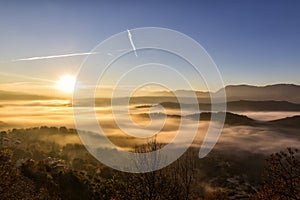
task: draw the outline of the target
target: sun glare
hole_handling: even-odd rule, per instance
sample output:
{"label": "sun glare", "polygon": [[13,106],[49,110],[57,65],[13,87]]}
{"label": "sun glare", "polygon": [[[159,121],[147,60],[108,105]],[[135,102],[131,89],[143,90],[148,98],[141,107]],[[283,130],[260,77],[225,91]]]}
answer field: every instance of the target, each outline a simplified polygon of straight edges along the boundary
{"label": "sun glare", "polygon": [[56,83],[56,88],[61,91],[65,93],[72,93],[74,90],[76,79],[74,76],[70,75],[64,75],[59,78],[59,79]]}

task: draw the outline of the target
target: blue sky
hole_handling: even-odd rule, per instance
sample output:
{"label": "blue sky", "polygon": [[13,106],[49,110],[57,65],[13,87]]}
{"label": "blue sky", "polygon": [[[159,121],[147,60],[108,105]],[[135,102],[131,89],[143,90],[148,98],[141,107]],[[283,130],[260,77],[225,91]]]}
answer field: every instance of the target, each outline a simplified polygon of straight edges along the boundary
{"label": "blue sky", "polygon": [[1,2],[0,7],[0,72],[1,79],[0,83],[25,81],[25,77],[34,77],[38,79],[56,80],[60,73],[75,73],[84,57],[82,56],[34,61],[10,62],[15,59],[39,56],[46,56],[82,52],[88,52],[100,42],[114,34],[133,28],[152,26],[170,28],[181,32],[191,37],[197,41],[206,49],[218,66],[223,76],[225,84],[248,84],[261,85],[279,83],[291,83],[300,84],[300,2],[295,0],[279,1],[237,1],[232,0],[224,1],[124,1],[27,1],[13,1]]}

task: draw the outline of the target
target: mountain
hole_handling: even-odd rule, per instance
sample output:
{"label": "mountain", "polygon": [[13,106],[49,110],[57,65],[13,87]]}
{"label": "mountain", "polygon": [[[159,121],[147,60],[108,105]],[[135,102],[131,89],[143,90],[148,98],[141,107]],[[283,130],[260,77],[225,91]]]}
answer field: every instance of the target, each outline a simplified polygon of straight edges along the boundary
{"label": "mountain", "polygon": [[297,116],[287,117],[282,119],[274,120],[268,122],[268,124],[272,125],[288,127],[293,128],[300,128],[300,117],[299,115]]}
{"label": "mountain", "polygon": [[[230,85],[225,87],[214,93],[205,92],[199,91],[181,90],[171,91],[151,91],[146,94],[148,95],[132,96],[130,102],[134,104],[148,103],[152,104],[164,102],[176,102],[177,100],[174,95],[179,96],[184,98],[188,103],[195,93],[200,103],[210,103],[210,95],[218,97],[222,91],[226,90],[227,101],[238,101],[242,100],[255,101],[285,101],[293,103],[300,103],[300,85],[288,84],[277,84],[275,85],[260,86],[242,85]],[[58,99],[57,97],[38,95],[22,93],[23,92],[16,92],[0,90],[0,100],[35,100]],[[110,98],[96,98],[96,104],[110,103]],[[120,102],[122,102],[122,98],[120,98]]]}
{"label": "mountain", "polygon": [[261,86],[241,85],[231,85],[227,86],[224,88],[219,90],[216,94],[218,94],[222,91],[226,90],[227,100],[230,101],[246,100],[259,101],[271,100],[280,101],[288,101],[294,103],[300,103],[300,87],[299,85],[289,84],[276,84],[274,85]]}
{"label": "mountain", "polygon": [[174,97],[174,95],[182,97],[193,97],[195,95],[199,98],[210,98],[210,93],[208,92],[197,91],[187,90],[177,90],[175,91],[160,91],[150,92],[149,95],[152,96],[163,96]]}
{"label": "mountain", "polygon": [[[300,127],[300,115],[289,117],[284,118],[276,120],[266,121],[257,121],[244,115],[241,115],[228,112],[224,113],[225,112],[217,112],[219,113],[215,113],[213,120],[214,121],[218,121],[218,119],[222,119],[226,113],[225,124],[232,125],[237,125],[258,126],[272,126],[288,128],[295,128],[299,129]],[[211,112],[204,112],[202,113],[197,113],[185,116],[186,117],[192,119],[199,120],[199,114],[200,116],[200,120],[202,120],[206,121],[211,120],[211,116],[212,116]]]}
{"label": "mountain", "polygon": [[214,113],[213,118],[210,117],[212,117],[212,113],[210,112],[205,112],[201,113],[197,113],[189,115],[186,116],[186,117],[191,119],[195,119],[199,120],[199,114],[200,116],[200,120],[208,121],[212,119],[214,121],[218,121],[224,118],[224,114],[225,116],[225,124],[232,125],[255,125],[256,123],[256,121],[244,115],[241,115],[228,112],[225,113],[223,112]]}
{"label": "mountain", "polygon": [[162,97],[174,97],[174,94],[181,97],[187,98],[191,98],[195,94],[202,103],[210,103],[210,95],[217,97],[225,90],[227,98],[227,101],[252,100],[250,101],[286,101],[294,103],[300,103],[300,85],[290,84],[275,84],[273,85],[262,86],[242,85],[229,85],[221,89],[216,92],[210,92],[212,93],[207,92],[186,90],[177,90],[173,92],[171,91],[163,91],[149,92],[149,96]]}
{"label": "mountain", "polygon": [[[242,100],[238,101],[235,101],[227,102],[227,110],[230,111],[300,111],[300,104],[291,103],[286,101],[253,101]],[[163,102],[159,104],[166,108],[176,109],[180,109],[180,104],[176,102]],[[207,103],[199,103],[199,109],[203,111],[210,111],[211,109],[211,104]],[[197,104],[183,104],[184,108],[196,109]],[[222,108],[220,104],[215,104],[215,111],[220,109],[221,108]]]}
{"label": "mountain", "polygon": [[232,125],[246,125],[251,126],[255,125],[261,122],[258,122],[244,115],[241,115],[228,112],[218,112],[213,114],[210,112],[195,113],[193,114],[183,116],[177,115],[171,115],[159,112],[157,113],[142,113],[138,114],[139,116],[149,118],[149,117],[154,118],[161,118],[165,117],[176,118],[180,118],[182,117],[194,120],[207,121],[211,121],[209,120],[216,121],[221,121],[224,117],[225,115],[225,124]]}
{"label": "mountain", "polygon": [[227,102],[227,110],[232,111],[300,111],[300,104],[292,103],[285,101],[273,101],[275,100],[269,101],[255,101],[239,100],[241,101],[237,101]]}

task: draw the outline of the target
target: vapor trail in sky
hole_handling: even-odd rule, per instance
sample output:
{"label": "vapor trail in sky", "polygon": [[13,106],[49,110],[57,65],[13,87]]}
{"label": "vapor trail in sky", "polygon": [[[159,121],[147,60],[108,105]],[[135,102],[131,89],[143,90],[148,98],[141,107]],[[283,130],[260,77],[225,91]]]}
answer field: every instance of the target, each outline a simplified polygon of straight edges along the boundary
{"label": "vapor trail in sky", "polygon": [[68,57],[81,56],[88,55],[97,54],[100,52],[84,52],[82,53],[63,54],[58,55],[42,56],[35,57],[21,58],[12,60],[12,62],[25,61],[32,61],[37,60],[48,59],[61,58]]}
{"label": "vapor trail in sky", "polygon": [[136,48],[132,39],[132,36],[130,30],[127,29],[128,34],[128,38],[129,40],[131,45],[136,57],[137,57],[137,55]]}

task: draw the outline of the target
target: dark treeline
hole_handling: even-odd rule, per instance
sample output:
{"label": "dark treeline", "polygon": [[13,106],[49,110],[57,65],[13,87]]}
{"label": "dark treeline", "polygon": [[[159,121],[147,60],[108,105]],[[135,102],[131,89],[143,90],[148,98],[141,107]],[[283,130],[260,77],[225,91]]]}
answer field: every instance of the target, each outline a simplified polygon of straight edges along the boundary
{"label": "dark treeline", "polygon": [[[290,147],[288,150],[273,154],[265,162],[266,156],[249,152],[240,152],[231,150],[227,152],[215,150],[202,160],[197,157],[198,149],[190,148],[180,159],[163,169],[147,173],[135,174],[120,172],[105,166],[90,155],[82,144],[74,143],[59,144],[42,140],[45,135],[76,135],[75,129],[48,127],[44,126],[39,128],[21,129],[15,129],[5,132],[1,132],[0,169],[0,199],[150,199],[252,199],[299,199],[300,174],[299,151]],[[146,144],[137,146],[134,151],[139,152],[151,152],[164,146],[153,140]]]}

